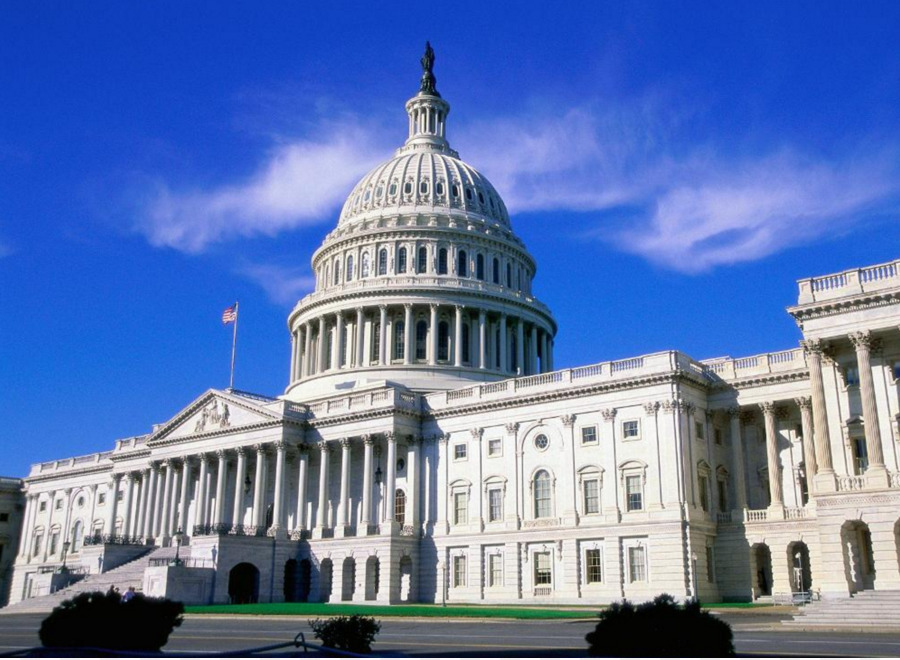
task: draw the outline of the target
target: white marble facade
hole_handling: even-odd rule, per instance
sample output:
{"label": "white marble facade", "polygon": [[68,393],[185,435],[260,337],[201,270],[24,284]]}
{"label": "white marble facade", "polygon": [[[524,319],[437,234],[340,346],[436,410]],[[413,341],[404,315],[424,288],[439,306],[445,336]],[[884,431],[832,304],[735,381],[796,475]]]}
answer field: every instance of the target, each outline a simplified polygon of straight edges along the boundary
{"label": "white marble facade", "polygon": [[419,93],[407,103],[410,137],[394,158],[374,169],[351,191],[335,228],[312,257],[317,287],[290,312],[290,379],[283,396],[271,397],[211,389],[149,434],[117,441],[111,451],[34,465],[25,481],[26,505],[10,600],[35,596],[36,577],[61,565],[63,542],[69,542],[67,562],[88,572],[112,569],[97,562],[100,554],[120,562],[181,539],[188,562],[179,567],[151,566],[144,584],[152,593],[169,593],[193,579],[200,587],[186,598],[199,601],[290,600],[408,602],[601,603],[668,592],[680,598],[751,600],[813,588],[828,597],[869,589],[900,589],[898,556],[900,509],[900,261],[801,281],[797,305],[788,310],[803,331],[799,347],[758,356],[698,361],[675,350],[558,371],[553,367],[554,318],[530,290],[537,265],[511,227],[504,203],[491,184],[451,149],[445,135],[449,106],[436,91],[429,68]]}

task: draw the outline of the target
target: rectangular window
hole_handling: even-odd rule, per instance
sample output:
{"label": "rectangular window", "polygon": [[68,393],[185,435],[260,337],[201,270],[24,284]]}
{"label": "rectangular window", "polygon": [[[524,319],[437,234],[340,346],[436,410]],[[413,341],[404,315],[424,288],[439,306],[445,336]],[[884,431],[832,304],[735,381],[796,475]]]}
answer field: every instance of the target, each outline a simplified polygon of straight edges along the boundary
{"label": "rectangular window", "polygon": [[638,511],[643,509],[642,496],[642,477],[639,475],[626,476],[626,487],[627,511]]}
{"label": "rectangular window", "polygon": [[381,341],[381,327],[380,323],[373,323],[372,330],[372,340],[370,348],[370,363],[377,363],[380,356],[379,354]]}
{"label": "rectangular window", "polygon": [[852,444],[855,474],[860,475],[864,474],[868,467],[868,461],[866,441],[864,437],[860,438],[858,437],[851,440]]}
{"label": "rectangular window", "polygon": [[55,555],[57,551],[57,548],[59,540],[59,533],[57,532],[52,533],[50,538],[49,553],[51,555]]}
{"label": "rectangular window", "polygon": [[488,586],[492,587],[503,586],[503,576],[502,555],[498,554],[493,554],[488,556]]}
{"label": "rectangular window", "polygon": [[467,582],[466,579],[466,559],[465,555],[458,555],[453,557],[453,587],[465,587]]}
{"label": "rectangular window", "polygon": [[589,479],[584,481],[583,487],[584,491],[584,514],[596,514],[600,512],[599,483],[599,479]]}
{"label": "rectangular window", "polygon": [[467,457],[467,444],[461,443],[454,445],[454,460],[465,460]]}
{"label": "rectangular window", "polygon": [[848,387],[855,386],[859,386],[859,371],[857,367],[853,366],[847,366],[844,373],[845,381],[845,385]]}
{"label": "rectangular window", "polygon": [[893,362],[892,368],[892,372],[894,380],[900,380],[900,359]]}
{"label": "rectangular window", "polygon": [[714,428],[714,438],[715,444],[719,445],[723,445],[723,431],[719,428]]}
{"label": "rectangular window", "polygon": [[393,335],[394,345],[393,349],[394,353],[394,359],[400,360],[405,359],[405,321],[395,321],[393,324]]}
{"label": "rectangular window", "polygon": [[713,583],[715,582],[715,557],[714,550],[713,546],[706,546],[706,560],[707,578],[708,582]]}
{"label": "rectangular window", "polygon": [[0,522],[8,522],[9,520],[9,513],[0,513]]}
{"label": "rectangular window", "polygon": [[705,440],[704,426],[703,422],[695,421],[695,432],[697,440]]}
{"label": "rectangular window", "polygon": [[548,552],[540,552],[534,554],[534,582],[535,586],[548,585],[552,585],[552,577],[551,554]]}
{"label": "rectangular window", "polygon": [[585,575],[586,583],[593,584],[602,582],[602,555],[600,549],[588,549],[585,553]]}
{"label": "rectangular window", "polygon": [[707,513],[709,509],[708,476],[700,475],[698,480],[699,486],[699,496],[701,509]]}
{"label": "rectangular window", "polygon": [[105,502],[106,497],[105,493],[100,493],[98,496],[98,504],[102,506]]}
{"label": "rectangular window", "polygon": [[458,525],[467,523],[467,501],[468,497],[466,493],[460,492],[454,494],[454,524]]}
{"label": "rectangular window", "polygon": [[634,546],[628,548],[629,576],[629,582],[646,582],[647,578],[646,561],[646,554],[644,546]]}
{"label": "rectangular window", "polygon": [[489,507],[489,522],[497,522],[503,520],[503,491],[499,488],[493,488],[488,491]]}
{"label": "rectangular window", "polygon": [[117,496],[116,498],[118,502],[119,502],[123,501],[124,497],[124,492],[120,490],[121,491],[117,491]]}
{"label": "rectangular window", "polygon": [[41,512],[45,512],[47,508],[47,502],[45,501],[41,501],[39,507],[39,511]]}
{"label": "rectangular window", "polygon": [[34,541],[32,553],[32,556],[36,556],[40,553],[42,546],[43,538],[43,534],[36,534],[34,537]]}
{"label": "rectangular window", "polygon": [[491,457],[502,456],[502,438],[492,438],[488,440],[488,456]]}
{"label": "rectangular window", "polygon": [[582,436],[582,444],[593,444],[597,442],[597,430],[596,426],[589,426],[581,428]]}
{"label": "rectangular window", "polygon": [[640,429],[638,420],[623,421],[622,431],[623,429],[623,439],[627,440],[632,439],[636,439],[640,437]]}
{"label": "rectangular window", "polygon": [[723,480],[718,480],[717,484],[718,488],[718,507],[720,511],[728,511],[727,490],[727,483]]}
{"label": "rectangular window", "polygon": [[56,499],[54,505],[54,509],[57,510],[61,510],[63,505],[63,500],[61,499]]}

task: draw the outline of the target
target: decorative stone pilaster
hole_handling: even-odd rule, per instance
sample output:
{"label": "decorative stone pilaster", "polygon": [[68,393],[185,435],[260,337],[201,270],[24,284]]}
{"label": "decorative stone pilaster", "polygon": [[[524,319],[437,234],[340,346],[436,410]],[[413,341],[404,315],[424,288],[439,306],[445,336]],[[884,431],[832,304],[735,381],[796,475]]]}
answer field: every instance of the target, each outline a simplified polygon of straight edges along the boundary
{"label": "decorative stone pilaster", "polygon": [[741,420],[741,408],[732,406],[728,411],[730,426],[732,476],[734,509],[743,510],[747,505],[747,499]]}
{"label": "decorative stone pilaster", "polygon": [[885,467],[871,364],[871,351],[873,339],[869,331],[851,333],[849,337],[856,351],[863,411],[865,438],[869,464],[865,474],[866,485],[870,487],[887,488],[889,484],[889,475]]}

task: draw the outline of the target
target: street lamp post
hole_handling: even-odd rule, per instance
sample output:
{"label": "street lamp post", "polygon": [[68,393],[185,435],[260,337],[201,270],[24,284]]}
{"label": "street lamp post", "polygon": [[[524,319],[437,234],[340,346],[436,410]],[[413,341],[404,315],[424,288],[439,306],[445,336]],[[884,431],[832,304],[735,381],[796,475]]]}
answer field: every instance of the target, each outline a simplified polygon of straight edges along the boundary
{"label": "street lamp post", "polygon": [[66,573],[68,569],[66,565],[67,555],[68,550],[70,546],[70,542],[67,540],[62,543],[62,565],[60,569],[60,573]]}
{"label": "street lamp post", "polygon": [[178,566],[182,564],[182,561],[180,559],[180,547],[184,536],[183,532],[180,527],[173,536],[176,544],[176,554],[172,565]]}
{"label": "street lamp post", "polygon": [[802,552],[798,550],[795,555],[798,564],[797,573],[797,584],[798,592],[804,592],[803,567]]}

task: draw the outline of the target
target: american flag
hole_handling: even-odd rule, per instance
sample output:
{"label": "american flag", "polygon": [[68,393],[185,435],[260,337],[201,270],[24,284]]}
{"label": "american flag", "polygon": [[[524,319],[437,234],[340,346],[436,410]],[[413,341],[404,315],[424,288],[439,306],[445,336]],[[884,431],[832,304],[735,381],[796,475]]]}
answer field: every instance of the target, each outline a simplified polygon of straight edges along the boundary
{"label": "american flag", "polygon": [[225,325],[236,322],[237,318],[237,303],[225,309],[222,315],[222,321],[223,325]]}

